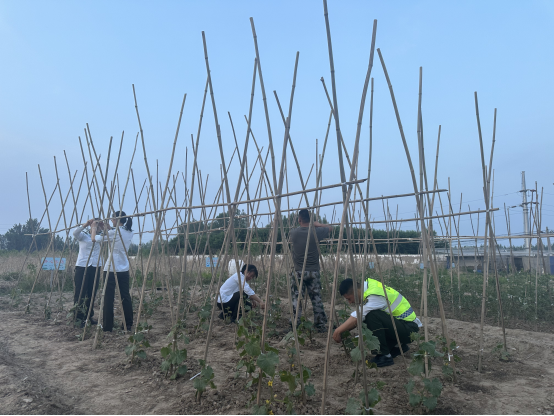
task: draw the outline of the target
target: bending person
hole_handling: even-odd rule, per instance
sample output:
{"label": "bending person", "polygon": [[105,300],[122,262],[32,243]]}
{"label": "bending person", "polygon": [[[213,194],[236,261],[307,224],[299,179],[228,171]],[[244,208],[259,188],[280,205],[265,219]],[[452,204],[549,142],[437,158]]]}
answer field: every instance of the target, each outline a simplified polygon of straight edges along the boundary
{"label": "bending person", "polygon": [[78,241],[79,247],[79,251],[75,265],[74,284],[74,304],[76,307],[76,319],[78,324],[82,327],[86,326],[86,321],[90,307],[90,319],[91,325],[96,325],[97,321],[92,319],[94,315],[94,311],[93,306],[98,284],[94,285],[95,279],[97,275],[97,269],[102,266],[102,259],[100,255],[100,244],[93,241],[90,234],[84,231],[87,227],[97,227],[97,232],[103,230],[103,224],[96,221],[99,219],[91,219],[76,228],[73,232],[74,238]]}
{"label": "bending person", "polygon": [[[224,318],[223,310],[226,316],[230,316],[231,322],[234,322],[237,318],[240,300],[240,291],[238,274],[235,273],[225,281],[221,287],[217,304],[218,308],[223,311],[219,315],[220,320]],[[265,306],[264,302],[257,296],[247,282],[250,281],[258,276],[258,272],[256,266],[250,264],[242,266],[240,276],[240,285],[242,285],[243,293],[249,297],[244,300],[244,306],[255,306],[259,305],[262,310]]]}
{"label": "bending person", "polygon": [[[363,321],[379,340],[380,344],[380,353],[370,360],[380,367],[389,366],[394,364],[393,358],[401,354],[397,341],[391,317],[388,312],[388,306],[384,294],[383,285],[379,281],[369,278],[365,281],[362,289],[359,283],[357,288],[360,303],[363,303],[362,313]],[[392,288],[385,286],[401,345],[402,352],[408,352],[412,332],[418,332],[422,325],[409,303],[399,292]],[[357,327],[357,316],[355,310],[348,319],[334,331],[333,338],[337,343],[341,342],[341,333]],[[356,304],[352,279],[348,278],[341,282],[339,289],[341,295],[351,304]]]}
{"label": "bending person", "polygon": [[[130,286],[129,263],[127,255],[127,251],[132,241],[133,236],[132,229],[132,217],[126,218],[116,218],[112,219],[113,229],[110,229],[105,237],[109,245],[110,250],[104,268],[104,272],[108,274],[106,284],[103,312],[103,330],[108,332],[112,331],[114,323],[114,305],[116,285],[114,270],[117,275],[117,279],[119,286],[120,297],[123,305],[124,317],[128,332],[133,324],[133,314],[132,299],[130,295]],[[96,241],[101,241],[102,237],[96,235],[96,229],[93,227],[92,238]],[[114,213],[114,217],[125,217],[126,213],[122,211],[118,211]],[[120,328],[123,329],[123,323]]]}

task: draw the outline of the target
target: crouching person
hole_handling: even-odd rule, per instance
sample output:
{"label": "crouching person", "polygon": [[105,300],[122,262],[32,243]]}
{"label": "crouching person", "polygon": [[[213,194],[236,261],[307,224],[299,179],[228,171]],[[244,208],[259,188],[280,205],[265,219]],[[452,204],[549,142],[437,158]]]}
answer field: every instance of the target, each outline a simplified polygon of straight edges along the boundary
{"label": "crouching person", "polygon": [[[363,321],[379,340],[380,344],[380,353],[370,360],[380,367],[390,366],[394,364],[393,358],[401,354],[397,341],[384,293],[382,284],[376,280],[369,278],[365,281],[362,289],[359,284],[357,289],[360,303],[363,303],[362,313]],[[418,332],[422,325],[409,303],[399,292],[392,288],[385,286],[403,352],[408,352],[411,341],[410,336],[412,332]],[[336,342],[341,342],[341,333],[354,329],[357,325],[356,310],[346,321],[334,331],[333,338]],[[348,278],[341,282],[339,289],[341,295],[351,304],[356,304],[352,279]]]}
{"label": "crouching person", "polygon": [[237,318],[240,300],[240,284],[243,288],[243,292],[248,298],[244,299],[244,306],[254,307],[259,306],[263,309],[265,306],[264,302],[257,296],[248,283],[250,281],[258,276],[257,268],[252,264],[242,266],[240,274],[240,283],[238,273],[235,273],[224,282],[220,289],[217,305],[219,309],[223,311],[219,316],[220,319],[229,316],[232,323],[239,318]]}

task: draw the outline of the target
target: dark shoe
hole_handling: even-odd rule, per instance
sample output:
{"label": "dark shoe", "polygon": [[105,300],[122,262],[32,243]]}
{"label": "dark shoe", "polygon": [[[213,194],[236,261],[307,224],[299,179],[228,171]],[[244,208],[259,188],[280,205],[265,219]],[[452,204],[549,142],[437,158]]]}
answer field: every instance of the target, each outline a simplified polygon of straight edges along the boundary
{"label": "dark shoe", "polygon": [[[131,324],[131,326],[127,326],[127,332],[131,332],[132,326]],[[120,331],[121,329],[123,332],[124,328],[123,322],[120,327]]]}
{"label": "dark shoe", "polygon": [[316,327],[316,332],[319,333],[326,333],[328,332],[328,328],[323,326],[319,326],[321,327]]}
{"label": "dark shoe", "polygon": [[91,318],[90,321],[91,326],[96,326],[98,323],[98,321]]}
{"label": "dark shoe", "polygon": [[218,314],[219,319],[223,320],[224,318],[223,312],[220,312],[219,316]]}
{"label": "dark shoe", "polygon": [[[400,355],[401,355],[400,350],[398,347],[392,347],[390,351],[391,357],[394,358]],[[409,350],[409,346],[405,344],[402,344],[401,347],[402,347],[402,351],[404,354],[408,352]]]}
{"label": "dark shoe", "polygon": [[394,361],[392,357],[386,357],[385,355],[379,354],[370,360],[370,362],[374,363],[379,367],[384,367],[394,365]]}

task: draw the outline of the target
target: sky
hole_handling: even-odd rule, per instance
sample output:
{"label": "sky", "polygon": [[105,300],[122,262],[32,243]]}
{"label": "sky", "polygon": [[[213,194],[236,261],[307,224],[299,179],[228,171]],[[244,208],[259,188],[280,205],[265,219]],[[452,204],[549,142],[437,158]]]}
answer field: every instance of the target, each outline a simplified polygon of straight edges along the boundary
{"label": "sky", "polygon": [[[6,0],[0,3],[0,134],[0,194],[0,234],[29,217],[26,189],[26,171],[29,178],[31,216],[41,218],[45,205],[38,164],[48,197],[56,186],[55,156],[63,199],[70,188],[65,153],[77,188],[84,168],[79,141],[88,122],[97,153],[105,163],[112,136],[111,174],[123,133],[123,143],[118,173],[122,194],[139,128],[133,98],[134,83],[143,130],[147,159],[151,174],[165,185],[182,99],[187,94],[171,173],[186,172],[189,184],[192,170],[191,133],[196,139],[207,74],[201,34],[205,32],[214,94],[226,164],[230,160],[235,144],[228,114],[232,116],[239,149],[244,149],[255,53],[249,17],[254,18],[275,152],[276,168],[280,168],[284,128],[272,91],[278,93],[284,112],[288,113],[296,52],[299,56],[290,132],[305,179],[316,160],[316,139],[321,154],[329,117],[329,106],[320,80],[323,76],[331,93],[331,76],[322,1],[106,2],[42,2]],[[363,86],[368,67],[373,19],[378,21],[376,43],[386,63],[414,167],[418,170],[417,125],[419,67],[423,68],[422,109],[427,171],[432,182],[439,125],[441,130],[438,176],[439,188],[447,189],[449,177],[454,211],[458,210],[462,193],[462,211],[484,209],[482,168],[474,96],[477,91],[485,157],[489,164],[494,112],[497,108],[496,139],[493,162],[496,235],[507,235],[504,206],[521,205],[521,172],[526,171],[527,188],[543,189],[542,230],[554,227],[554,180],[549,149],[554,138],[550,120],[554,111],[554,3],[547,1],[474,1],[452,2],[430,1],[328,1],[341,129],[350,156],[353,152]],[[374,82],[373,143],[370,197],[413,192],[410,172],[383,69],[376,53],[372,73]],[[197,159],[204,183],[209,174],[205,203],[213,203],[220,184],[220,156],[211,99],[207,97]],[[257,78],[252,115],[252,131],[265,156],[269,143],[261,89]],[[322,173],[324,186],[340,183],[335,123],[331,125]],[[361,129],[358,178],[367,178],[369,155],[369,93]],[[388,200],[393,217],[412,218],[416,212],[414,197]],[[132,166],[138,193],[147,175],[140,140]],[[287,154],[289,191],[302,189],[290,150]],[[510,209],[512,234],[523,232],[522,207]],[[233,196],[240,170],[236,156],[228,173]],[[57,193],[49,208],[52,224],[58,219],[61,203]],[[323,202],[341,201],[340,187],[323,192]],[[460,235],[473,235],[469,215],[460,220]],[[382,203],[370,203],[371,218],[384,219]],[[126,194],[124,210],[135,210],[132,182]],[[176,182],[179,205],[185,199],[183,178]],[[249,169],[254,164],[257,153],[251,142],[248,152]],[[334,211],[328,207],[320,212],[330,220]],[[402,223],[402,230],[415,229],[415,223]],[[311,174],[307,187],[315,186],[315,173]],[[146,199],[143,191],[139,210],[144,211]],[[201,203],[196,188],[193,202]],[[479,234],[485,231],[481,214]],[[86,196],[79,196],[79,212]],[[259,168],[251,185],[258,184]],[[82,221],[92,214],[87,207]],[[298,197],[288,203],[298,207]],[[447,195],[441,194],[445,211]]]}

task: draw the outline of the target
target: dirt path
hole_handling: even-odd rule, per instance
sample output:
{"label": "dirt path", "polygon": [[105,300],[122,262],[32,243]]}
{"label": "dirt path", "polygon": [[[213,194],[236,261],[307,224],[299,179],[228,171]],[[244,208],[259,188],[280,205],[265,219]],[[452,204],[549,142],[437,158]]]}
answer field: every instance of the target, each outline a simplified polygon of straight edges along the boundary
{"label": "dirt path", "polygon": [[[201,405],[194,403],[194,390],[188,376],[171,382],[160,374],[160,348],[167,344],[166,336],[169,331],[168,311],[161,306],[151,319],[153,328],[149,335],[152,345],[143,364],[130,366],[123,351],[127,342],[124,334],[104,334],[100,349],[91,351],[92,340],[77,341],[77,332],[63,324],[55,325],[38,317],[3,307],[0,312],[0,409],[7,414],[250,414],[246,406],[254,390],[244,388],[244,378],[236,378],[236,364],[239,358],[233,344],[234,334],[232,327],[218,321],[215,327],[208,360],[215,371],[217,390],[209,392]],[[449,320],[451,335],[460,346],[459,380],[457,384],[447,382],[435,413],[450,414],[552,414],[554,410],[554,335],[520,330],[506,330],[512,357],[509,362],[501,361],[489,352],[502,340],[500,328],[486,327],[485,359],[482,374],[477,373],[478,324]],[[415,412],[408,404],[408,398],[403,386],[409,379],[400,359],[396,358],[394,366],[368,372],[371,380],[380,380],[387,383],[381,393],[382,400],[375,409],[378,414],[407,414]],[[362,385],[355,385],[352,377],[355,367],[337,346],[333,344],[329,371],[328,412],[343,414],[348,397],[357,396]],[[300,414],[319,414],[321,396],[325,335],[318,334],[313,344],[308,343],[302,350],[303,363],[311,368],[316,394],[305,406],[295,409]],[[190,335],[191,341],[187,346],[189,375],[198,373],[197,359],[202,357],[205,343],[205,333],[195,337]],[[430,319],[430,334],[440,334],[440,320]],[[269,342],[275,347],[280,340],[274,336]]]}

